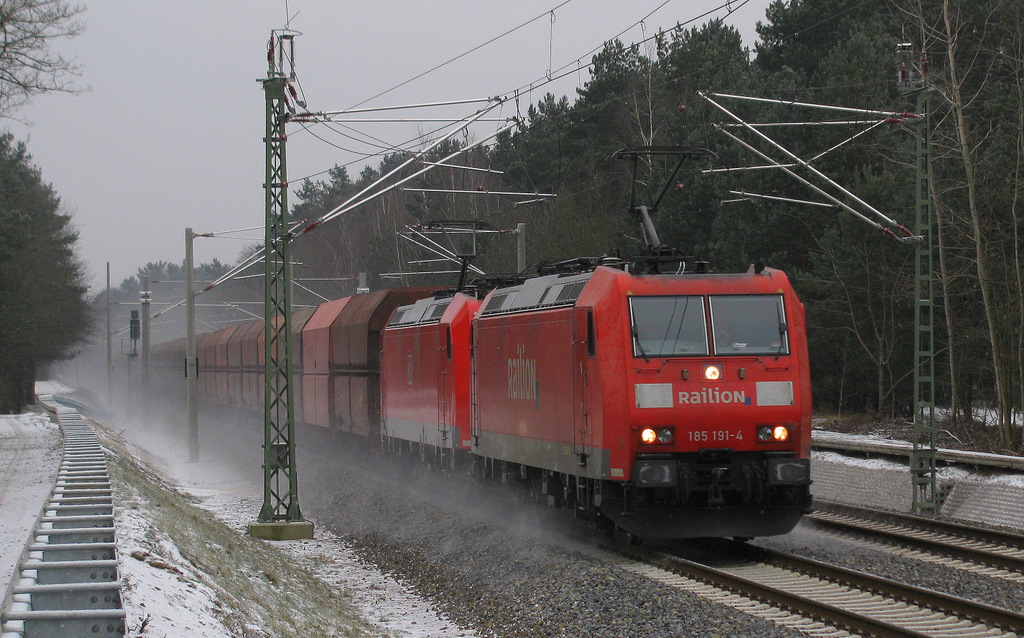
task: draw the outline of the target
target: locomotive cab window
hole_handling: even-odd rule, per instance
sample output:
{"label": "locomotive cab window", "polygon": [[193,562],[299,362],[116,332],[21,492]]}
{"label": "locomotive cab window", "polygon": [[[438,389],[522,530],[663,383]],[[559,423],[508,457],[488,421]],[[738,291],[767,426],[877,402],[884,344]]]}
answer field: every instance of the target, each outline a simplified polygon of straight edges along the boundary
{"label": "locomotive cab window", "polygon": [[634,357],[645,357],[708,356],[708,344],[703,300],[702,296],[630,296],[631,327]]}
{"label": "locomotive cab window", "polygon": [[593,359],[596,355],[596,334],[593,314],[593,310],[587,310],[587,343],[588,357]]}
{"label": "locomotive cab window", "polygon": [[789,355],[788,333],[783,297],[779,295],[722,295],[710,297],[711,314],[715,355]]}

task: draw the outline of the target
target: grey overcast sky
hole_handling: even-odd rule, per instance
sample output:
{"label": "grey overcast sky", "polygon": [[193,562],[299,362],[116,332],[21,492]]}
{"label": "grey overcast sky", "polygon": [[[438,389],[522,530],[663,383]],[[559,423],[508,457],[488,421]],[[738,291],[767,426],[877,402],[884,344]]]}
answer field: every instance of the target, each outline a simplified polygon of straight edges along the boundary
{"label": "grey overcast sky", "polygon": [[[80,233],[79,250],[94,290],[104,286],[106,262],[110,262],[115,287],[149,261],[183,262],[185,227],[208,233],[263,224],[264,97],[258,80],[266,75],[266,46],[271,29],[285,26],[286,0],[101,0],[86,8],[86,33],[56,46],[82,66],[80,84],[89,90],[79,95],[44,95],[15,115],[30,123],[0,122],[27,145],[46,180],[54,186]],[[384,106],[504,95],[522,87],[537,86],[520,94],[521,111],[548,92],[574,99],[575,89],[589,78],[585,69],[541,87],[549,71],[590,61],[591,52],[613,37],[630,44],[723,5],[721,9],[688,25],[697,26],[716,16],[739,29],[747,46],[752,46],[769,0],[645,0],[523,0],[501,3],[490,0],[382,0],[356,3],[325,0],[287,0],[295,31],[298,82],[312,110],[341,110],[360,103],[537,17],[517,31],[367,104]],[[327,130],[316,130],[336,148],[297,128],[289,129],[288,168],[291,184],[338,164],[348,164],[353,179],[367,162],[358,159],[371,148]],[[255,230],[242,238],[197,240],[196,263],[216,258],[232,264],[245,244],[260,241],[262,233]],[[431,126],[364,124],[358,130],[391,144],[403,143]],[[479,106],[465,105],[447,112],[467,116]],[[499,114],[516,115],[511,100]],[[483,125],[472,133],[479,138],[489,133]]]}

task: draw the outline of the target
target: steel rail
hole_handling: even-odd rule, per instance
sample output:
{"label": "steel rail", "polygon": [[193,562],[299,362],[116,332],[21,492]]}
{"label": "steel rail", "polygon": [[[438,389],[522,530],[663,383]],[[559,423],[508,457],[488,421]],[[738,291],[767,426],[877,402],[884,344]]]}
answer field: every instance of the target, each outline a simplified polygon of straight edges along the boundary
{"label": "steel rail", "polygon": [[812,559],[770,550],[758,550],[765,553],[763,560],[770,564],[831,581],[874,592],[913,604],[922,605],[961,617],[975,620],[984,624],[1009,630],[1020,634],[1024,633],[1024,614],[991,605],[936,591],[825,563]]}
{"label": "steel rail", "polygon": [[[1016,534],[898,513],[881,513],[871,510],[816,500],[816,506],[825,511],[807,516],[814,524],[879,536],[904,544],[917,546],[929,552],[1009,570],[1024,574],[1024,536]],[[987,547],[972,546],[972,543],[985,543]],[[941,535],[946,538],[935,538],[927,535]],[[849,519],[833,518],[838,515]]]}
{"label": "steel rail", "polygon": [[930,635],[917,632],[880,620],[854,612],[798,594],[791,593],[730,572],[663,552],[623,546],[619,551],[633,558],[672,572],[759,600],[843,628],[881,638],[925,638]]}
{"label": "steel rail", "polygon": [[[832,585],[837,584],[892,600],[921,607],[924,613],[937,611],[980,624],[983,631],[996,629],[1024,635],[1024,614],[860,572],[801,557],[744,545],[736,544],[729,547],[754,565],[758,563],[798,574],[809,579],[818,579]],[[664,552],[634,547],[620,547],[618,551],[633,558],[688,577],[818,619],[846,629],[884,638],[899,636],[934,636],[935,632],[923,633],[913,628],[879,617],[844,608],[841,602],[827,602],[809,594],[794,593],[721,568],[690,560]],[[851,592],[851,600],[857,595]]]}

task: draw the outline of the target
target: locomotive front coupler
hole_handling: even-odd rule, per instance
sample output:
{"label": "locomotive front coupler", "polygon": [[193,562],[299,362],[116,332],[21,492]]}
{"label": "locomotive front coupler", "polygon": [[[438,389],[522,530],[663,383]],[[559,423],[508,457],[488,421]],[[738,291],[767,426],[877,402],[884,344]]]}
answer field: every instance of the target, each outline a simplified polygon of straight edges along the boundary
{"label": "locomotive front coupler", "polygon": [[716,467],[711,469],[711,482],[708,487],[708,505],[715,508],[723,506],[725,502],[723,491],[723,485],[728,478],[729,471],[729,467]]}

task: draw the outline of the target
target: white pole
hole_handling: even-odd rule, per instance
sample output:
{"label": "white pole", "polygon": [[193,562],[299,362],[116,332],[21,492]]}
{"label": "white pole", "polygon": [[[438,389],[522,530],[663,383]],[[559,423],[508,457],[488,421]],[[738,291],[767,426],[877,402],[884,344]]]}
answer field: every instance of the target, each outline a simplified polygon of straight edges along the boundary
{"label": "white pole", "polygon": [[194,268],[193,246],[195,235],[192,228],[185,228],[186,309],[186,352],[184,369],[186,381],[186,398],[188,422],[188,429],[187,433],[189,457],[189,462],[195,463],[199,461],[198,415],[197,390],[198,365],[197,356],[195,314]]}
{"label": "white pole", "polygon": [[517,239],[517,268],[519,273],[523,273],[527,269],[526,256],[526,252],[525,223],[517,223],[516,229]]}
{"label": "white pole", "polygon": [[111,301],[111,286],[110,263],[106,263],[106,322],[107,344],[107,406],[113,406],[113,349],[112,340],[113,336],[112,332]]}
{"label": "white pole", "polygon": [[151,327],[150,316],[150,308],[151,296],[149,275],[144,275],[142,279],[142,289],[140,293],[141,313],[141,353],[143,396],[144,405],[148,405],[150,393],[150,348],[151,342],[150,331]]}

